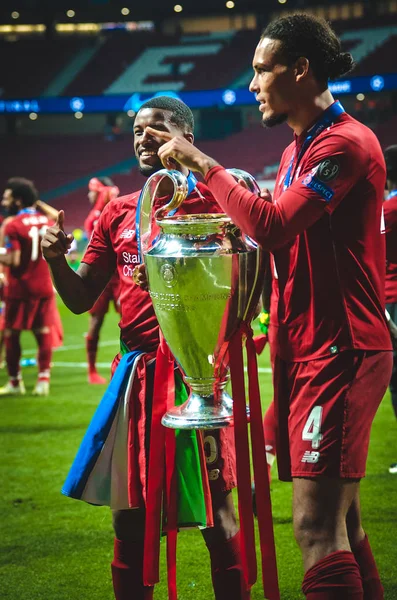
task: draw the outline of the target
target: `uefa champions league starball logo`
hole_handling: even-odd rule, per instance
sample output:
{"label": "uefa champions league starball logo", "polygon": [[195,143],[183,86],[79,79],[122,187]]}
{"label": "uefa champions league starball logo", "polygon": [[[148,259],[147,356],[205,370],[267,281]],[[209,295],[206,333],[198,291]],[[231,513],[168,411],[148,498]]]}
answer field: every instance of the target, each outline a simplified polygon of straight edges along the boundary
{"label": "uefa champions league starball logo", "polygon": [[82,112],[85,106],[85,103],[83,99],[78,97],[75,97],[70,100],[70,107],[72,111],[77,112]]}
{"label": "uefa champions league starball logo", "polygon": [[176,273],[174,267],[170,264],[167,263],[162,266],[160,272],[163,279],[164,283],[167,287],[173,287],[176,283],[177,282]]}
{"label": "uefa champions league starball logo", "polygon": [[223,102],[227,105],[233,105],[236,101],[236,93],[232,90],[228,89],[224,91],[222,96]]}
{"label": "uefa champions league starball logo", "polygon": [[375,91],[378,92],[380,91],[384,88],[385,82],[383,77],[379,75],[376,75],[371,78],[370,83],[371,88]]}

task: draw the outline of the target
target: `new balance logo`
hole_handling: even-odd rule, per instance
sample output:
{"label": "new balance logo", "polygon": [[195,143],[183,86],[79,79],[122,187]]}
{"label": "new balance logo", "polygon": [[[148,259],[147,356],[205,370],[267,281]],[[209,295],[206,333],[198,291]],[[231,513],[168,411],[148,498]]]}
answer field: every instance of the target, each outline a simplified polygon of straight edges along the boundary
{"label": "new balance logo", "polygon": [[320,453],[315,451],[305,451],[303,456],[301,460],[301,462],[305,463],[313,463],[313,464],[318,462],[320,455]]}
{"label": "new balance logo", "polygon": [[130,239],[134,236],[135,230],[131,229],[125,229],[121,234],[120,238],[121,237],[123,239]]}

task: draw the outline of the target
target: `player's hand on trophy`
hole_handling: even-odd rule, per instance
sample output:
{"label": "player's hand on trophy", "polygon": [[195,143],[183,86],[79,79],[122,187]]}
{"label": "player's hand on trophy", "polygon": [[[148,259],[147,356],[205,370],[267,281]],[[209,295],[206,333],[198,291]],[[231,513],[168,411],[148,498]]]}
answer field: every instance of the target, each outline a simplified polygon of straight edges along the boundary
{"label": "player's hand on trophy", "polygon": [[173,136],[170,132],[156,130],[150,127],[146,127],[145,131],[152,136],[166,142],[158,148],[158,155],[165,168],[170,169],[175,169],[175,161],[193,171],[200,172],[203,176],[214,166],[218,165],[218,163],[195,147],[191,142],[182,136]]}
{"label": "player's hand on trophy", "polygon": [[142,264],[135,266],[133,270],[132,277],[134,282],[140,287],[147,292],[148,288],[148,283],[145,264],[144,266],[143,262]]}
{"label": "player's hand on trophy", "polygon": [[[272,195],[269,189],[267,188],[262,188],[260,192],[260,197],[267,201],[272,202]],[[243,188],[248,189],[250,189],[249,188],[247,184],[243,179],[239,179],[238,182]]]}
{"label": "player's hand on trophy", "polygon": [[58,258],[68,253],[74,238],[72,234],[66,234],[64,230],[64,212],[62,209],[58,214],[55,224],[47,229],[41,243],[41,247],[44,258],[47,260]]}

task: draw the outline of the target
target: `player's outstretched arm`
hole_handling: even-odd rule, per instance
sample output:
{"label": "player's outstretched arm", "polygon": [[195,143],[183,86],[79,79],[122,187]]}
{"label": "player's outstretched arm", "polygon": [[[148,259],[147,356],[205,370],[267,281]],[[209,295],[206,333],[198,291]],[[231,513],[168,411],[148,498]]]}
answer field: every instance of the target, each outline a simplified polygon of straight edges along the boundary
{"label": "player's outstretched arm", "polygon": [[54,226],[48,228],[42,240],[41,246],[43,255],[49,266],[53,282],[60,296],[67,307],[77,315],[90,309],[105,287],[112,274],[98,269],[93,265],[82,263],[76,273],[69,265],[65,257],[69,250],[74,237],[64,232],[64,212],[60,211]]}

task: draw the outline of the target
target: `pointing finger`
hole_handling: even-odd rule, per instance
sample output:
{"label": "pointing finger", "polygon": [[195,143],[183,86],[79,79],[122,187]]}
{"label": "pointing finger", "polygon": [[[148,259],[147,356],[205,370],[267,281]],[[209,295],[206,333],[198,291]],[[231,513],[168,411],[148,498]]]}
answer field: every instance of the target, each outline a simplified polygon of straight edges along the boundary
{"label": "pointing finger", "polygon": [[148,133],[154,137],[157,137],[164,140],[165,141],[169,141],[174,137],[171,133],[164,131],[157,130],[149,126],[145,128],[145,132]]}
{"label": "pointing finger", "polygon": [[64,228],[64,211],[62,210],[60,210],[57,217],[56,222],[56,224],[63,232]]}

